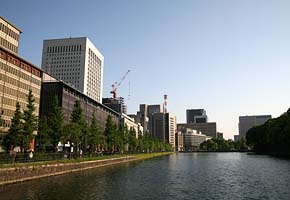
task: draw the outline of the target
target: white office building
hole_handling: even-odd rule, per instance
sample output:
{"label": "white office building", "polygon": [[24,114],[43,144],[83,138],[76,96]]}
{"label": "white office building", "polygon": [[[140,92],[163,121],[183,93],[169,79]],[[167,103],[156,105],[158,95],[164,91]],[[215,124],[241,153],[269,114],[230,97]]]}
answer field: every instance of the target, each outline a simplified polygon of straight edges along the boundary
{"label": "white office building", "polygon": [[80,37],[78,38],[72,38],[54,39],[44,40],[43,44],[42,61],[42,69],[51,75],[57,78],[70,85],[81,92],[100,103],[102,103],[103,74],[104,57],[100,52],[94,45],[87,37]]}

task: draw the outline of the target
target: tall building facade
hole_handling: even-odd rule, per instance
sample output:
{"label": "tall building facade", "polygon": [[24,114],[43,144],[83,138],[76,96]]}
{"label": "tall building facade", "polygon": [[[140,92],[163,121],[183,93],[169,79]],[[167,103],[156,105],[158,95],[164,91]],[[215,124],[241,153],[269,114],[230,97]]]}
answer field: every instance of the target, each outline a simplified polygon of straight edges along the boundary
{"label": "tall building facade", "polygon": [[16,103],[19,102],[22,110],[26,109],[27,103],[27,96],[30,90],[31,90],[35,100],[34,104],[35,106],[35,110],[34,114],[38,117],[39,111],[40,95],[41,85],[41,81],[42,71],[37,67],[22,58],[17,55],[18,49],[19,33],[20,35],[21,31],[2,17],[0,17],[0,61],[0,98],[1,132],[6,133],[11,125],[13,116],[16,108]]}
{"label": "tall building facade", "polygon": [[186,115],[187,123],[207,123],[207,118],[206,111],[203,109],[187,109],[186,111]]}
{"label": "tall building facade", "polygon": [[159,139],[164,142],[168,142],[170,144],[175,148],[175,144],[176,124],[176,117],[174,114],[170,113],[155,113],[153,114],[152,115],[151,121],[152,127],[152,132],[151,132],[153,137]]}
{"label": "tall building facade", "polygon": [[273,117],[270,115],[254,115],[252,116],[240,116],[239,119],[239,138],[240,140],[243,136],[245,139],[247,131],[251,128],[255,126],[261,125],[265,123],[267,121]]}
{"label": "tall building facade", "polygon": [[53,78],[47,74],[43,72],[43,79],[41,93],[40,116],[42,118],[48,117],[52,110],[55,96],[57,97],[60,106],[64,114],[64,122],[68,123],[76,101],[79,101],[82,109],[84,118],[88,124],[91,122],[93,114],[95,115],[97,124],[102,132],[105,130],[106,122],[108,116],[110,115],[113,121],[118,128],[119,125],[120,113],[119,113],[100,103],[96,101],[79,91],[67,84],[63,82]]}
{"label": "tall building facade", "polygon": [[152,124],[152,115],[156,113],[163,113],[163,107],[159,104],[154,105],[140,104],[139,109],[138,113],[137,111],[137,116],[138,122],[140,122],[144,129],[144,133],[150,133],[152,136],[153,131]]}
{"label": "tall building facade", "polygon": [[80,37],[78,38],[70,38],[56,39],[44,40],[43,44],[42,57],[42,62],[41,66],[44,71],[80,91],[91,98],[100,103],[102,103],[103,73],[104,58],[101,53],[87,37]]}
{"label": "tall building facade", "polygon": [[13,54],[18,54],[19,39],[21,32],[21,30],[8,21],[3,17],[0,16],[0,46],[4,48],[10,52],[15,53]]}

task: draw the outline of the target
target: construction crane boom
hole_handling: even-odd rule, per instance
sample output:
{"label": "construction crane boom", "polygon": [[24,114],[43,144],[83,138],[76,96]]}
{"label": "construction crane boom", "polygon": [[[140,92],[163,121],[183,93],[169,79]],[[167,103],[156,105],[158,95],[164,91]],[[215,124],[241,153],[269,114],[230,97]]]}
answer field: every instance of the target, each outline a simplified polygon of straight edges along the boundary
{"label": "construction crane boom", "polygon": [[117,95],[117,90],[118,88],[125,79],[128,74],[130,71],[129,69],[121,79],[119,82],[114,82],[116,83],[112,84],[112,91],[109,93],[113,94],[113,98],[115,99]]}

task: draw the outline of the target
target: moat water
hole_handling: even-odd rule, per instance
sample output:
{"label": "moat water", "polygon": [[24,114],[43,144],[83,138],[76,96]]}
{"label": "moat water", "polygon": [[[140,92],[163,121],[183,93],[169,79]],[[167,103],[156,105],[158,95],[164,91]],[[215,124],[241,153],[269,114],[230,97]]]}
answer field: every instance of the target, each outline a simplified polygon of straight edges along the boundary
{"label": "moat water", "polygon": [[44,200],[64,200],[68,199],[75,200],[84,200],[111,199],[126,200],[130,199],[134,200],[141,199],[155,200],[197,199],[209,200],[214,199],[272,199],[290,199],[290,160],[275,158],[269,156],[255,155],[249,155],[245,153],[179,153],[171,155],[155,158],[143,161],[134,162],[89,170],[60,176],[52,177],[16,184],[4,186],[0,186],[0,199],[3,200]]}

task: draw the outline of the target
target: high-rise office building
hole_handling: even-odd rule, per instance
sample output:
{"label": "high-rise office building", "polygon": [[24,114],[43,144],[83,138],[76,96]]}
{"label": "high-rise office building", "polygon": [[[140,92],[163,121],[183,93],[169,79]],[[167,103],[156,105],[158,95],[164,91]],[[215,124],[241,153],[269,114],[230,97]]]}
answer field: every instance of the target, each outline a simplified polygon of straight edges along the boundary
{"label": "high-rise office building", "polygon": [[78,38],[70,38],[56,39],[44,40],[43,44],[42,61],[42,68],[49,74],[63,81],[98,102],[102,103],[103,74],[104,57],[100,52],[94,45],[87,37],[80,37]]}
{"label": "high-rise office building", "polygon": [[21,110],[26,109],[27,103],[27,96],[30,90],[31,90],[35,100],[34,104],[35,106],[35,110],[34,114],[38,117],[39,109],[40,98],[41,80],[42,72],[40,69],[17,55],[20,30],[2,17],[0,17],[0,97],[1,133],[6,133],[11,125],[13,116],[16,108],[16,103],[19,102],[20,104]]}
{"label": "high-rise office building", "polygon": [[187,123],[207,123],[207,118],[206,111],[203,109],[187,109],[186,111],[186,115]]}
{"label": "high-rise office building", "polygon": [[261,125],[265,123],[267,121],[273,117],[270,115],[255,115],[253,116],[240,116],[239,119],[239,139],[243,138],[241,137],[246,137],[246,134],[249,129],[255,126]]}
{"label": "high-rise office building", "polygon": [[163,107],[159,104],[154,105],[140,104],[140,107],[138,113],[137,111],[137,116],[138,122],[140,122],[144,129],[144,133],[148,133],[149,132],[152,136],[152,121],[151,119],[153,114],[156,113],[163,113]]}
{"label": "high-rise office building", "polygon": [[151,123],[152,127],[152,131],[151,133],[153,137],[159,139],[164,142],[168,142],[169,143],[175,148],[175,144],[176,124],[176,117],[174,114],[170,113],[154,113],[153,115],[152,113]]}

